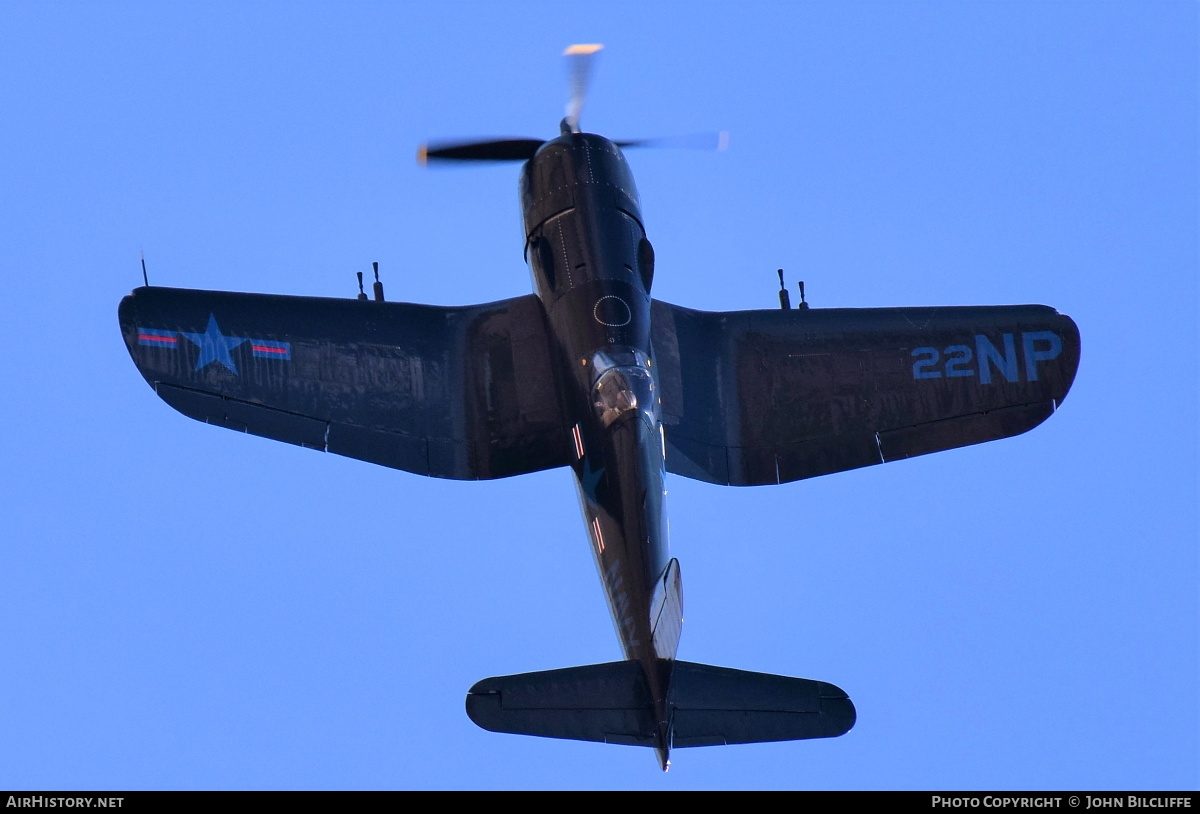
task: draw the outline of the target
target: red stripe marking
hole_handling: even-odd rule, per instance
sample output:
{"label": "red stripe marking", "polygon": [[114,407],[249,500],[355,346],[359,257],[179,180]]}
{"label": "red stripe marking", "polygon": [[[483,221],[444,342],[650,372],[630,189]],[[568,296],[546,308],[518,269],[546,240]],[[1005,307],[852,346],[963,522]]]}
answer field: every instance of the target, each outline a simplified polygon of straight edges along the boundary
{"label": "red stripe marking", "polygon": [[271,347],[265,346],[253,345],[252,348],[254,352],[265,352],[272,353],[285,354],[289,351],[285,348]]}
{"label": "red stripe marking", "polygon": [[176,337],[170,337],[146,334],[139,334],[138,336],[139,340],[144,340],[174,344],[178,341]]}

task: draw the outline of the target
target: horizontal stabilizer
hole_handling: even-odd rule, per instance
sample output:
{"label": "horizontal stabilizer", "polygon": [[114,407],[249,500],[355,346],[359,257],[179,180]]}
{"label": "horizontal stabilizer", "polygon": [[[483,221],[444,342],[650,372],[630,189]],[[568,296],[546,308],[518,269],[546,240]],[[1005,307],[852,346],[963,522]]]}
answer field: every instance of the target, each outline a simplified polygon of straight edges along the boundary
{"label": "horizontal stabilizer", "polygon": [[[466,699],[467,713],[476,724],[491,731],[630,745],[656,746],[655,708],[640,663],[625,661],[486,679],[473,686]],[[674,747],[685,747],[834,737],[845,733],[854,725],[856,714],[852,703],[843,691],[829,683],[676,661],[673,668],[669,705]]]}
{"label": "horizontal stabilizer", "polygon": [[650,746],[655,746],[654,708],[641,667],[636,661],[623,661],[485,679],[472,687],[465,702],[468,715],[478,726],[491,731],[588,741]]}
{"label": "horizontal stabilizer", "polygon": [[836,737],[852,729],[856,719],[855,708],[845,692],[830,683],[677,661],[673,673],[673,747],[686,747]]}

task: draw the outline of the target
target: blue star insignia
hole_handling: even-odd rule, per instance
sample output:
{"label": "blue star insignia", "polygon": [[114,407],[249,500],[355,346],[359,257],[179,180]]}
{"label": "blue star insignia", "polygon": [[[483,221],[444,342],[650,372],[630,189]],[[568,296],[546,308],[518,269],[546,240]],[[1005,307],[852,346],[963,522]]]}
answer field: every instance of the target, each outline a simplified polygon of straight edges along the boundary
{"label": "blue star insignia", "polygon": [[596,492],[600,480],[603,476],[605,468],[601,467],[593,472],[590,466],[590,461],[585,457],[583,460],[583,470],[580,474],[579,480],[582,491],[593,503],[599,503]]}
{"label": "blue star insignia", "polygon": [[196,363],[195,370],[199,371],[212,362],[219,362],[236,375],[238,371],[229,351],[248,340],[222,335],[214,316],[211,312],[205,333],[196,333],[180,332],[200,349],[199,357]]}

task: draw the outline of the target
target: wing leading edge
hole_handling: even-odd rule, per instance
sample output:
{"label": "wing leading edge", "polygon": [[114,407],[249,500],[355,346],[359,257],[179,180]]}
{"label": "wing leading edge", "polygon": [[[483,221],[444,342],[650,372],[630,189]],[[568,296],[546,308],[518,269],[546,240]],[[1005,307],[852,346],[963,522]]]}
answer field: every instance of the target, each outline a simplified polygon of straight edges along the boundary
{"label": "wing leading edge", "polygon": [[669,472],[722,485],[757,485],[787,482],[1016,435],[1046,420],[1067,395],[1080,360],[1080,338],[1073,320],[1046,306],[772,310],[704,313],[656,300],[652,304],[653,345],[662,393]]}
{"label": "wing leading edge", "polygon": [[122,300],[118,314],[126,346],[143,376],[166,402],[186,415],[213,424],[424,475],[460,479],[499,478],[566,465],[569,457],[542,306],[532,295],[471,307],[441,307],[411,304],[142,287]]}

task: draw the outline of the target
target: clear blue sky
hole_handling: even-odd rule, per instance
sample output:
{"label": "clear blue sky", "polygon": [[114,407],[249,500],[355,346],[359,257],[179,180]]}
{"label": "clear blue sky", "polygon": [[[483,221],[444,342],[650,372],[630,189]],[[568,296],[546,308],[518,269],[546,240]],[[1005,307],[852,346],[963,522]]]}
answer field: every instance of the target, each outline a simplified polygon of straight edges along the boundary
{"label": "clear blue sky", "polygon": [[[0,788],[1197,788],[1200,760],[1197,522],[1197,6],[1193,3],[795,3],[559,4],[9,3],[0,4],[0,247],[4,461],[0,476]],[[1082,331],[1083,359],[1071,396],[1045,425],[1014,439],[785,486],[735,490],[670,478],[671,547],[682,564],[686,614],[682,659],[828,680],[848,690],[860,713],[856,728],[839,740],[678,751],[666,777],[648,750],[487,734],[464,715],[464,692],[481,677],[613,660],[620,656],[566,470],[483,484],[432,480],[209,427],[181,417],[156,398],[131,364],[117,329],[117,301],[140,281],[140,250],[157,285],[351,297],[354,272],[380,260],[389,298],[451,305],[526,294],[514,166],[422,171],[412,154],[429,137],[554,134],[565,100],[564,45],[605,42],[583,125],[613,138],[730,129],[730,151],[630,153],[657,257],[656,297],[710,311],[774,306],[776,266],[806,280],[813,306],[1047,303],[1074,317]]]}

